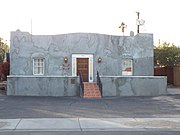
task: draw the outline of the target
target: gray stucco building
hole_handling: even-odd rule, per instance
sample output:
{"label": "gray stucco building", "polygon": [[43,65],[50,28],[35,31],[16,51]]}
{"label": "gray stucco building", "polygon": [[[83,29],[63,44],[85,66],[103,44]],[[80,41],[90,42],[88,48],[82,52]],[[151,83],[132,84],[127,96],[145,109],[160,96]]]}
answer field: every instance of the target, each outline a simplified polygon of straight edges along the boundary
{"label": "gray stucco building", "polygon": [[11,33],[10,60],[10,75],[8,78],[8,95],[20,95],[43,96],[80,96],[79,79],[78,74],[80,71],[84,82],[92,83],[96,81],[96,73],[99,72],[102,83],[102,96],[139,96],[143,95],[148,96],[166,94],[166,77],[154,77],[153,52],[153,34],[138,34],[135,36],[116,36],[99,34],[85,33],[79,33],[56,35],[32,35],[27,32],[22,32],[18,30]]}

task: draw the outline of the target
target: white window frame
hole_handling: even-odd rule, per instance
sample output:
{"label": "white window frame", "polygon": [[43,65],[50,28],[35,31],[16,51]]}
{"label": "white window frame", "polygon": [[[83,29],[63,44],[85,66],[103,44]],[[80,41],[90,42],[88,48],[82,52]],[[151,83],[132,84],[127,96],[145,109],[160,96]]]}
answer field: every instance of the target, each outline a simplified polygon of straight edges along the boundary
{"label": "white window frame", "polygon": [[[130,59],[126,58],[122,60],[122,76],[133,76],[133,59]],[[124,67],[123,62],[126,61],[130,61],[131,68],[131,72],[129,72],[123,71],[123,65]]]}
{"label": "white window frame", "polygon": [[[45,59],[43,58],[33,58],[33,75],[44,75],[45,63]],[[42,60],[42,65],[41,63],[39,67],[37,67],[39,66],[35,67],[35,60]],[[35,68],[43,68],[41,73],[35,73]]]}

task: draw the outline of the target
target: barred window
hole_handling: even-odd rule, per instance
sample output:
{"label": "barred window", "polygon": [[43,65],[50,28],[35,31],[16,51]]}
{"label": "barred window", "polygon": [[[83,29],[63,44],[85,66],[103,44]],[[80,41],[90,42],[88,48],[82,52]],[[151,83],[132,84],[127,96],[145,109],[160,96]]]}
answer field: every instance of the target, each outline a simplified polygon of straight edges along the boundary
{"label": "barred window", "polygon": [[132,59],[123,59],[122,62],[122,75],[126,75],[124,76],[129,75],[133,75],[133,68],[132,63]]}
{"label": "barred window", "polygon": [[44,75],[44,58],[34,58],[33,61],[33,74],[36,75]]}

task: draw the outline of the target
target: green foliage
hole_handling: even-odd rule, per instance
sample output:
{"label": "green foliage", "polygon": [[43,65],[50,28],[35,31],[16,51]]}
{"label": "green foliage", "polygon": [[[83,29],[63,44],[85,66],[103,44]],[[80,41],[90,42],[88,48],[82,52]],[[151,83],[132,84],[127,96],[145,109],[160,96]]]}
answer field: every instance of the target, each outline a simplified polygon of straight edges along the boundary
{"label": "green foliage", "polygon": [[3,50],[0,50],[1,51],[0,56],[0,62],[3,62],[5,57],[5,50],[1,49]]}
{"label": "green foliage", "polygon": [[0,62],[3,62],[5,57],[5,54],[8,52],[9,48],[7,44],[3,39],[3,38],[0,37]]}
{"label": "green foliage", "polygon": [[173,44],[171,44],[164,42],[163,44],[156,47],[154,47],[154,62],[155,66],[180,66],[180,47],[178,47]]}

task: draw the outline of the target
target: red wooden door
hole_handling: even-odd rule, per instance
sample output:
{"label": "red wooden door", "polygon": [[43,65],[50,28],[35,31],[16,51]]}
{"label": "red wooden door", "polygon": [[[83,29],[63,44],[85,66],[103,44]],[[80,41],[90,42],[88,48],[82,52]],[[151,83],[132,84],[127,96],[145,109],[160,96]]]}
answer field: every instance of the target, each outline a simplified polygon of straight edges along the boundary
{"label": "red wooden door", "polygon": [[83,82],[88,82],[89,78],[88,80],[88,58],[77,58],[77,76],[80,72],[82,74],[82,78]]}

